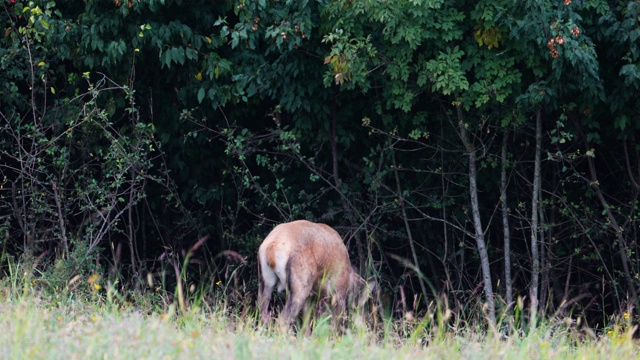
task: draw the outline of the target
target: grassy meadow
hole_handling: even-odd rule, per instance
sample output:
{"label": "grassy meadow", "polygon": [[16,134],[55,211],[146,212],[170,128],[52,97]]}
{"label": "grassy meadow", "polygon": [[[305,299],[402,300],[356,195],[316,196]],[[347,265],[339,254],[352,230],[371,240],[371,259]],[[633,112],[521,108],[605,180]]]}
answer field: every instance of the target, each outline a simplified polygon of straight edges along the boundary
{"label": "grassy meadow", "polygon": [[202,299],[181,310],[178,303],[167,302],[163,305],[154,305],[147,295],[141,295],[133,302],[123,300],[123,296],[107,285],[103,288],[93,279],[76,279],[77,286],[73,292],[69,287],[56,291],[43,289],[36,280],[0,279],[0,357],[7,359],[371,359],[520,359],[528,358],[591,359],[623,359],[638,358],[640,351],[640,343],[633,339],[634,328],[630,314],[620,314],[605,331],[594,332],[568,319],[549,322],[532,332],[516,330],[512,336],[483,331],[473,326],[451,323],[437,327],[440,311],[422,319],[381,321],[376,325],[351,325],[342,336],[333,335],[326,321],[316,326],[311,336],[284,334],[274,329],[267,329],[257,324],[255,312],[239,313],[226,307],[221,297],[218,304],[206,304]]}

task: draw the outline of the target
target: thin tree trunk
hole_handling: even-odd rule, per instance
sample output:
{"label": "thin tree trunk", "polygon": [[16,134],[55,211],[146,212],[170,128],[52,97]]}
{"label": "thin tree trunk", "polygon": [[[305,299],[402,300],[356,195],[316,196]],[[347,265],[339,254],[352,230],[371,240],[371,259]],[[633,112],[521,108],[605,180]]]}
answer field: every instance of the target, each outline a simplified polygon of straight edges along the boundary
{"label": "thin tree trunk", "polygon": [[[541,281],[539,291],[539,309],[541,317],[544,317],[546,313],[546,307],[549,290],[549,253],[548,249],[550,241],[549,242],[550,237],[545,230],[546,226],[546,222],[544,214],[544,210],[542,204],[539,204],[538,208],[539,218],[539,232],[540,258],[541,270],[540,268]],[[537,199],[542,200],[542,192],[540,192]]]}
{"label": "thin tree trunk", "polygon": [[[445,221],[443,223],[444,254],[442,260],[445,274],[447,281],[445,289],[449,291],[453,291],[453,285],[451,281],[451,277],[449,269],[449,242],[448,237],[447,214],[446,195],[447,197],[447,186],[444,168],[445,168],[444,155],[444,151],[440,151],[440,159],[441,163],[440,165],[443,170],[441,173],[442,201],[442,217]],[[444,139],[444,126],[442,126],[442,121],[441,119],[440,135],[441,139]],[[454,255],[455,251],[451,251]],[[455,255],[454,256],[454,261],[455,259]]]}
{"label": "thin tree trunk", "polygon": [[627,252],[628,248],[626,240],[623,235],[623,230],[618,223],[613,213],[598,184],[597,176],[594,162],[591,157],[587,157],[592,180],[591,183],[591,187],[595,190],[597,197],[605,211],[608,219],[615,233],[618,244],[621,261],[627,283],[632,296],[632,302],[637,302],[637,291],[632,278],[628,262],[628,257]]}
{"label": "thin tree trunk", "polygon": [[539,215],[538,211],[541,182],[541,152],[542,130],[541,109],[539,108],[536,115],[536,133],[535,137],[536,141],[533,182],[531,219],[531,248],[532,266],[531,281],[529,290],[530,298],[530,329],[535,330],[537,322],[537,314],[539,303],[538,291],[539,283],[540,266],[539,259],[538,229]]}
{"label": "thin tree trunk", "polygon": [[[336,189],[341,192],[342,188],[341,180],[339,174],[339,164],[337,142],[337,107],[335,95],[333,99],[332,117],[330,125],[330,140],[332,155],[332,172]],[[357,233],[354,235],[359,263],[359,269],[361,273],[364,269],[366,257],[364,248]],[[349,220],[353,228],[357,229],[356,223],[351,213],[350,208],[346,201],[342,202],[345,215]]]}
{"label": "thin tree trunk", "polygon": [[404,199],[397,169],[394,150],[392,148],[392,154],[393,168],[396,182],[398,197],[399,197],[400,205],[406,230],[410,248],[412,255],[415,268],[418,272],[417,274],[419,282],[423,296],[423,300],[426,305],[427,292],[422,272],[420,270],[418,259],[411,230],[409,224],[405,206],[404,205]]}
{"label": "thin tree trunk", "polygon": [[506,302],[509,307],[513,302],[513,294],[511,269],[510,246],[510,232],[508,216],[507,195],[507,184],[508,186],[507,177],[507,151],[508,129],[505,129],[505,133],[503,138],[503,142],[501,152],[501,162],[502,166],[501,171],[500,196],[502,212],[503,231],[504,239],[504,260],[505,278]]}
{"label": "thin tree trunk", "polygon": [[134,188],[135,175],[132,170],[131,177],[131,182],[129,191],[130,193],[129,199],[128,220],[128,231],[130,256],[134,277],[136,280],[136,285],[138,282],[138,272],[136,256],[136,246],[134,237],[133,212],[133,205],[135,194],[135,186]]}
{"label": "thin tree trunk", "polygon": [[[597,176],[597,172],[595,166],[592,156],[586,156],[588,164],[591,180],[590,185],[594,190],[598,198],[615,233],[618,245],[621,262],[629,290],[632,297],[631,302],[635,304],[638,300],[637,292],[631,273],[628,262],[629,261],[627,253],[628,247],[626,240],[623,234],[623,230],[620,226],[601,190]],[[585,134],[582,131],[577,122],[575,122],[575,126],[579,131],[584,143],[586,151],[590,151],[587,142]]]}
{"label": "thin tree trunk", "polygon": [[486,247],[480,214],[477,185],[476,150],[469,137],[461,108],[458,104],[457,109],[458,123],[460,131],[460,136],[469,158],[469,187],[473,221],[477,246],[480,257],[487,308],[487,315],[491,326],[495,326],[495,307],[490,268],[489,257]]}
{"label": "thin tree trunk", "polygon": [[63,245],[62,254],[63,259],[70,259],[69,248],[69,243],[68,238],[66,232],[66,225],[63,212],[64,210],[61,201],[60,202],[61,197],[58,191],[58,186],[56,182],[52,182],[52,186],[54,193],[54,198],[55,200],[58,219],[58,224],[60,228],[62,244]]}

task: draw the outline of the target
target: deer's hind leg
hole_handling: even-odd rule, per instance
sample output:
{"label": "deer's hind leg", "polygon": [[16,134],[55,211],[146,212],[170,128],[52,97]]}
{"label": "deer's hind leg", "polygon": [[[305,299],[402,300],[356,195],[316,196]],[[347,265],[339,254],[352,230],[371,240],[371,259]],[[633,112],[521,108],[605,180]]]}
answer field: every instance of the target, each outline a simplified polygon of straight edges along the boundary
{"label": "deer's hind leg", "polygon": [[259,259],[259,291],[257,304],[260,312],[261,320],[264,324],[268,324],[271,319],[269,308],[271,297],[275,286],[279,280],[277,275],[266,263],[262,263]]}
{"label": "deer's hind leg", "polygon": [[283,314],[284,320],[284,325],[289,326],[298,316],[303,308],[308,311],[310,298],[315,282],[315,274],[312,267],[306,266],[308,264],[302,264],[293,257],[287,265],[287,299]]}

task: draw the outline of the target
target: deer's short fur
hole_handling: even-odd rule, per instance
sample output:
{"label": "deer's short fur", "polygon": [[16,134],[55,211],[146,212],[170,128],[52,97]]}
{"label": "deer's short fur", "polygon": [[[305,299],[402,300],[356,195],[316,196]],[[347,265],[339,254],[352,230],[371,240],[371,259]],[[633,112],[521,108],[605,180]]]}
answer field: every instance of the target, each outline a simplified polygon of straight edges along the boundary
{"label": "deer's short fur", "polygon": [[277,225],[263,241],[259,249],[258,255],[260,286],[258,301],[262,321],[266,323],[270,320],[269,305],[272,293],[276,284],[278,292],[287,289],[287,297],[284,309],[280,316],[281,325],[288,326],[296,319],[303,307],[307,315],[313,294],[317,294],[321,303],[331,307],[334,323],[344,315],[347,303],[364,303],[366,299],[366,286],[364,281],[352,268],[347,250],[339,234],[328,225],[302,220]]}

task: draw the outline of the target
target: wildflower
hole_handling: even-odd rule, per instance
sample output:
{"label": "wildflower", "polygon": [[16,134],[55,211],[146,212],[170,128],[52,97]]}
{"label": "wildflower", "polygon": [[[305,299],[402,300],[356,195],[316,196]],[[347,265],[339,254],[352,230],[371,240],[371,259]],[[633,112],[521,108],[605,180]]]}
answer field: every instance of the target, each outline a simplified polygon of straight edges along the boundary
{"label": "wildflower", "polygon": [[630,315],[631,316],[629,313],[625,312],[623,315],[624,319],[626,320],[630,319]]}
{"label": "wildflower", "polygon": [[571,3],[571,0],[564,0],[564,5],[567,6]]}
{"label": "wildflower", "polygon": [[99,275],[95,273],[89,277],[88,280],[87,280],[90,285],[92,285],[98,281]]}
{"label": "wildflower", "polygon": [[215,284],[218,286],[220,286],[222,283],[221,279],[220,281],[219,279]]}

